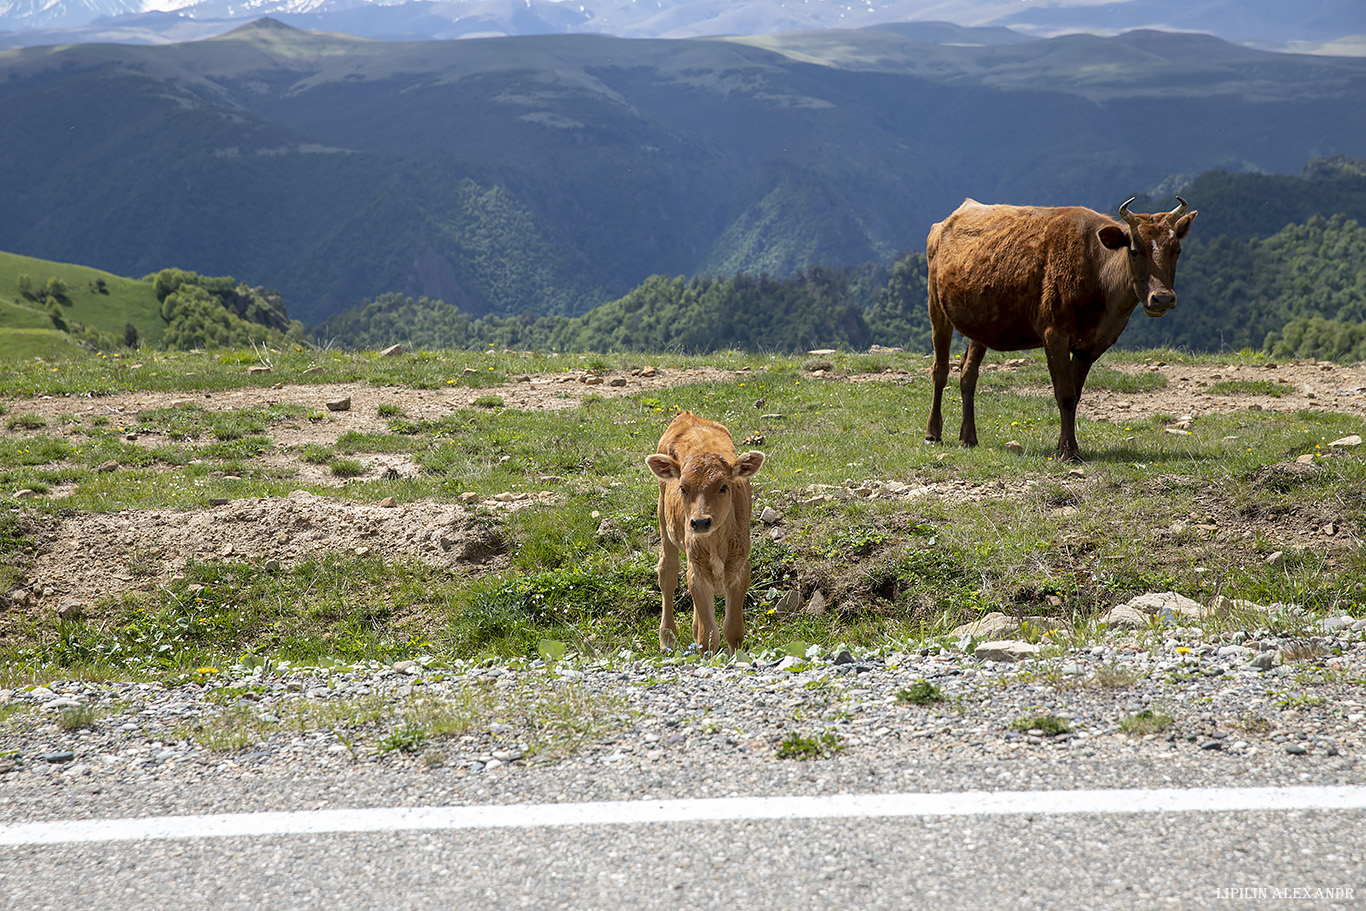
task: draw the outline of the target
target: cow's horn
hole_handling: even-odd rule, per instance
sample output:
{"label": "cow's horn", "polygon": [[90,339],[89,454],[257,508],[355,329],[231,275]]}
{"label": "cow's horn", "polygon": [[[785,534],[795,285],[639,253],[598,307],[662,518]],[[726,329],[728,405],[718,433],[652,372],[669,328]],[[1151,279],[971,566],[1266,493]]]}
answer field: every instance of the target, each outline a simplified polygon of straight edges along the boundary
{"label": "cow's horn", "polygon": [[1136,217],[1129,211],[1129,206],[1137,197],[1132,197],[1119,206],[1119,215],[1130,227],[1136,240],[1139,228]]}
{"label": "cow's horn", "polygon": [[1188,207],[1187,201],[1180,196],[1176,196],[1179,205],[1168,214],[1174,220],[1179,219],[1187,213]]}

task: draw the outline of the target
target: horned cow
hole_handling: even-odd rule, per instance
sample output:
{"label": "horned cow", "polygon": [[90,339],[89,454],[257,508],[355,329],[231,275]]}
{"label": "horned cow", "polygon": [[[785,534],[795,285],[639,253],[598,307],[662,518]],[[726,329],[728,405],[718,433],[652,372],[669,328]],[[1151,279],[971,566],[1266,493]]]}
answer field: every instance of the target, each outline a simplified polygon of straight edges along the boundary
{"label": "horned cow", "polygon": [[1129,211],[1130,199],[1118,209],[1124,225],[1091,209],[983,205],[969,198],[945,220],[932,226],[927,240],[929,311],[933,337],[932,400],[925,441],[940,442],[942,425],[942,395],[949,371],[949,348],[955,328],[968,340],[961,362],[960,388],[963,402],[959,442],[970,447],[977,444],[974,401],[979,366],[987,349],[1007,351],[1044,347],[1061,424],[1056,456],[1067,461],[1081,460],[1075,434],[1076,406],[1091,366],[1119,338],[1137,304],[1150,316],[1159,317],[1176,306],[1174,279],[1179,248],[1197,214],[1178,196],[1179,206],[1167,213],[1136,214]]}
{"label": "horned cow", "polygon": [[[765,458],[763,452],[749,451],[737,456],[731,436],[723,425],[683,410],[674,417],[659,441],[657,452],[646,457],[646,464],[659,481],[658,517],[661,537],[660,559],[656,568],[663,601],[659,635],[661,649],[673,650],[678,644],[674,615],[674,598],[680,565],[679,551],[687,555],[687,587],[693,602],[693,641],[704,650],[719,650],[722,632],[731,653],[740,645],[744,635],[743,601],[750,582],[750,524],[752,508],[751,478],[758,472]],[[716,628],[715,595],[724,594],[725,611],[721,632]]]}

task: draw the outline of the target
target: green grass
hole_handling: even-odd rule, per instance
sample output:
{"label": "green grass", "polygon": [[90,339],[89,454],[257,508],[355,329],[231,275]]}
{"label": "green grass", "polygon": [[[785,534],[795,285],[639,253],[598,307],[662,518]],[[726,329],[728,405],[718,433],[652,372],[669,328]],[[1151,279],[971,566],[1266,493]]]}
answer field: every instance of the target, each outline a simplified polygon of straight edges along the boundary
{"label": "green grass", "polygon": [[100,717],[100,711],[93,705],[81,705],[62,709],[58,714],[57,723],[60,730],[71,731],[93,728]]}
{"label": "green grass", "polygon": [[337,458],[330,462],[329,468],[332,475],[342,479],[360,477],[366,473],[365,465],[358,460]]}
{"label": "green grass", "polygon": [[900,704],[923,706],[942,701],[944,697],[938,686],[921,679],[911,686],[898,691],[896,695],[896,701]]}
{"label": "green grass", "polygon": [[0,327],[0,356],[7,360],[30,361],[37,359],[49,361],[86,356],[83,351],[67,340],[65,334],[55,329],[26,327],[18,328]]}
{"label": "green grass", "polygon": [[[0,444],[0,495],[29,487],[45,496],[14,502],[1,543],[0,582],[20,578],[44,523],[75,513],[205,506],[211,497],[278,497],[299,489],[370,504],[390,494],[401,502],[452,502],[460,493],[554,492],[551,504],[509,512],[483,510],[467,527],[498,560],[486,567],[439,572],[416,558],[332,553],[277,572],[230,560],[194,564],[169,588],[98,600],[85,623],[12,612],[1,618],[0,679],[35,680],[56,674],[171,676],[233,664],[247,651],[297,663],[491,655],[535,659],[541,640],[555,640],[580,657],[657,654],[656,485],[642,464],[674,410],[686,408],[725,421],[737,439],[760,434],[768,460],[756,481],[756,512],[770,504],[782,514],[780,541],[756,526],[746,650],[781,650],[793,641],[878,648],[909,639],[933,641],[987,610],[1054,618],[1081,636],[1098,610],[1142,592],[1173,589],[1204,602],[1216,592],[1261,603],[1296,602],[1313,612],[1366,613],[1366,553],[1346,544],[1366,520],[1366,460],[1357,452],[1326,452],[1326,442],[1359,430],[1359,420],[1327,412],[1240,412],[1204,415],[1189,436],[1166,435],[1162,418],[1110,423],[1079,420],[1085,464],[1081,477],[1049,459],[1058,429],[1052,400],[1003,389],[979,400],[980,448],[921,443],[928,384],[876,378],[856,384],[810,378],[796,358],[728,353],[709,360],[660,355],[598,358],[613,371],[649,363],[666,369],[703,363],[747,371],[734,381],[700,383],[605,399],[565,412],[465,409],[436,420],[413,420],[388,409],[404,432],[343,433],[332,446],[313,443],[296,450],[298,460],[349,472],[361,453],[400,453],[419,465],[419,474],[387,481],[376,472],[309,485],[286,469],[261,466],[283,425],[305,423],[309,411],[288,405],[212,412],[196,402],[138,413],[36,423],[27,395],[59,386],[74,394],[132,389],[215,390],[261,383],[219,355],[158,355],[131,372],[116,357],[0,365],[22,396],[7,401]],[[394,360],[366,354],[279,352],[271,382],[352,379],[377,384],[437,388],[496,376],[584,368],[578,356],[449,352]],[[1331,519],[1345,532],[1272,570],[1264,556]],[[834,495],[869,479],[944,491],[910,499]],[[791,614],[779,608],[793,586],[827,596],[826,615]],[[920,357],[840,355],[838,369],[878,373],[892,362],[921,366]],[[1272,467],[1317,452],[1315,472],[1287,476]],[[149,555],[129,550],[123,561],[132,575],[150,572]],[[1122,688],[1133,681],[1098,673],[1096,685]],[[1022,440],[1023,457],[1003,451],[1008,438]],[[95,470],[107,460],[120,462],[116,473]],[[679,610],[685,617],[692,606],[681,588]],[[322,374],[302,374],[313,363],[326,364]],[[1220,624],[1266,623],[1235,616]]]}
{"label": "green grass", "polygon": [[1212,394],[1229,395],[1255,395],[1277,397],[1283,396],[1294,390],[1289,383],[1267,380],[1223,380],[1211,384],[1207,391]]}
{"label": "green grass", "polygon": [[1173,724],[1173,718],[1164,712],[1145,709],[1123,717],[1119,723],[1120,729],[1130,734],[1139,735],[1155,734],[1165,730]]}
{"label": "green grass", "polygon": [[1023,733],[1033,730],[1041,731],[1043,736],[1051,737],[1071,732],[1072,728],[1066,719],[1053,715],[1035,715],[1018,719],[1011,724],[1012,730]]}
{"label": "green grass", "polygon": [[829,758],[844,750],[845,746],[838,735],[826,732],[808,736],[793,732],[785,735],[777,747],[776,756],[780,759],[811,760]]}

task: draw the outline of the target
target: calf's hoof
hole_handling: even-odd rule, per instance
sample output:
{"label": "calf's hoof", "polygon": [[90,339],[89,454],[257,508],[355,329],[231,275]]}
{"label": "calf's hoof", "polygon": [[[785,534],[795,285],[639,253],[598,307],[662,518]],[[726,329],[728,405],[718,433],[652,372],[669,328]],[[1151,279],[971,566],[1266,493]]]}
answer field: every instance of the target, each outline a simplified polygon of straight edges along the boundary
{"label": "calf's hoof", "polygon": [[941,437],[937,436],[926,435],[924,439],[924,444],[938,444],[942,442]]}

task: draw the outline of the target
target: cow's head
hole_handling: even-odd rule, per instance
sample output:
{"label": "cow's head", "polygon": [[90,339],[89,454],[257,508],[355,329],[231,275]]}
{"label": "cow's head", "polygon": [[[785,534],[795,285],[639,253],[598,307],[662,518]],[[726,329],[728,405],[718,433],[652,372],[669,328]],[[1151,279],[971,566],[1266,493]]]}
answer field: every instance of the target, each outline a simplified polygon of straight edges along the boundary
{"label": "cow's head", "polygon": [[1150,317],[1159,317],[1176,306],[1174,278],[1182,241],[1198,212],[1189,210],[1186,201],[1178,196],[1178,206],[1170,212],[1154,214],[1134,214],[1127,208],[1134,200],[1130,199],[1120,206],[1119,213],[1128,226],[1128,232],[1114,224],[1100,228],[1099,235],[1102,245],[1113,250],[1128,250],[1128,267],[1134,295]]}
{"label": "cow's head", "polygon": [[704,453],[688,457],[682,465],[668,455],[657,453],[646,457],[647,465],[655,476],[664,481],[676,480],[689,533],[704,537],[725,526],[732,512],[736,480],[752,478],[759,470],[765,458],[763,452],[749,451],[738,456],[733,464],[717,453]]}

